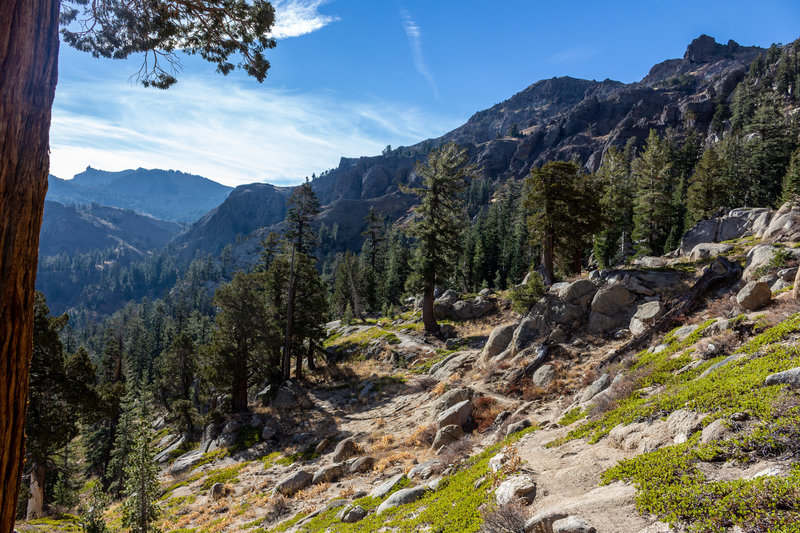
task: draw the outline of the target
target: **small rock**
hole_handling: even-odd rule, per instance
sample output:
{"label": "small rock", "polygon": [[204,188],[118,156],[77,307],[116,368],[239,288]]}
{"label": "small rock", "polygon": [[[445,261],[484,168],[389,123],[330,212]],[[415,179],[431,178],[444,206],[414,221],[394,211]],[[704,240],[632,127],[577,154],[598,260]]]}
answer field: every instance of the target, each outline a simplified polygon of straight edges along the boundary
{"label": "small rock", "polygon": [[778,271],[778,276],[784,281],[789,283],[793,282],[798,272],[798,267],[794,267],[792,268],[788,268],[782,269]]}
{"label": "small rock", "polygon": [[369,494],[370,497],[380,499],[391,491],[406,475],[401,473],[389,479],[377,487],[372,490]]}
{"label": "small rock", "polygon": [[345,523],[354,523],[359,521],[365,518],[368,513],[361,506],[357,505],[353,507],[348,509],[343,512],[341,517],[341,521]]}
{"label": "small rock", "polygon": [[447,391],[443,394],[436,403],[434,409],[438,413],[442,413],[455,405],[471,399],[473,394],[471,390],[467,388],[458,388]]}
{"label": "small rock", "polygon": [[526,419],[511,424],[507,427],[506,434],[508,436],[523,430],[531,426],[530,420]]}
{"label": "small rock", "polygon": [[554,522],[565,518],[569,515],[565,513],[559,512],[543,512],[532,517],[526,522],[524,531],[527,533],[552,533],[553,531],[552,527]]}
{"label": "small rock", "polygon": [[431,490],[426,486],[422,486],[420,487],[415,487],[402,489],[394,493],[382,503],[377,509],[376,514],[380,515],[387,510],[402,505],[414,502]]}
{"label": "small rock", "polygon": [[530,504],[536,496],[536,483],[529,475],[517,475],[509,478],[502,482],[495,492],[496,501],[500,505],[504,505],[516,500],[521,499],[526,504]]}
{"label": "small rock", "polygon": [[464,342],[462,338],[461,338],[455,337],[457,338],[446,339],[445,344],[446,349],[451,350],[455,348]]}
{"label": "small rock", "polygon": [[354,459],[348,460],[347,464],[349,473],[362,473],[371,471],[374,467],[376,461],[374,457],[369,456],[365,456]]}
{"label": "small rock", "polygon": [[785,371],[769,375],[765,380],[765,385],[770,386],[780,384],[787,384],[793,388],[800,388],[800,366],[792,369]]}
{"label": "small rock", "polygon": [[413,479],[417,478],[423,480],[430,478],[435,472],[441,468],[442,464],[440,459],[436,458],[429,460],[415,466],[409,471],[407,475],[409,479]]}
{"label": "small rock", "polygon": [[261,434],[261,438],[265,441],[273,439],[277,434],[277,429],[273,424],[268,424],[264,426]]}
{"label": "small rock", "polygon": [[598,394],[607,388],[611,383],[611,379],[608,373],[604,373],[601,377],[594,381],[584,392],[580,399],[580,403],[584,403],[587,402],[593,398]]}
{"label": "small rock", "polygon": [[682,409],[674,412],[666,419],[669,435],[673,437],[675,443],[678,444],[684,442],[696,431],[701,427],[701,419],[695,412],[688,410]]}
{"label": "small rock", "polygon": [[291,496],[310,485],[314,476],[308,472],[301,470],[293,473],[279,481],[273,491],[273,494],[282,494],[285,496]]}
{"label": "small rock", "polygon": [[728,431],[727,425],[723,419],[717,419],[703,429],[701,435],[701,442],[705,444],[721,440]]}
{"label": "small rock", "polygon": [[210,490],[210,496],[215,502],[229,495],[233,492],[232,488],[228,486],[218,482],[213,484]]}
{"label": "small rock", "polygon": [[240,421],[234,419],[229,421],[222,429],[222,434],[232,434],[236,432],[244,426]]}
{"label": "small rock", "polygon": [[567,516],[569,517],[555,521],[552,526],[553,533],[596,533],[596,529],[577,516]]}
{"label": "small rock", "polygon": [[359,398],[364,399],[368,399],[370,394],[373,390],[375,388],[375,384],[374,383],[370,381],[363,387],[359,394]]}
{"label": "small rock", "polygon": [[485,364],[487,361],[496,356],[506,349],[511,341],[517,324],[504,324],[496,327],[490,334],[481,356],[481,362]]}
{"label": "small rock", "polygon": [[462,427],[459,425],[452,424],[439,429],[436,434],[431,448],[436,451],[440,450],[441,448],[459,440],[464,434]]}
{"label": "small rock", "polygon": [[315,453],[322,455],[328,447],[330,444],[330,440],[329,438],[325,438],[318,444],[315,450]]}
{"label": "small rock", "polygon": [[187,470],[202,460],[204,454],[200,451],[196,450],[187,453],[177,458],[170,468],[170,473],[173,475],[177,475]]}
{"label": "small rock", "polygon": [[[690,336],[691,334],[695,332],[698,327],[697,325],[690,325],[686,326],[683,326],[677,329],[673,334],[673,338],[677,340],[683,340]],[[654,353],[659,353],[665,349],[666,349],[666,345],[660,345],[655,348]],[[660,351],[659,346],[664,346]]]}
{"label": "small rock", "polygon": [[321,468],[313,475],[312,484],[331,483],[336,481],[343,477],[344,473],[343,465],[340,463],[336,463]]}
{"label": "small rock", "polygon": [[463,426],[467,423],[472,412],[473,407],[470,400],[465,400],[453,406],[441,414],[436,421],[437,430],[449,425],[454,425]]}
{"label": "small rock", "polygon": [[771,292],[768,284],[763,282],[751,281],[744,286],[739,292],[736,297],[737,303],[747,310],[754,311],[760,309],[769,303],[771,299]]}
{"label": "small rock", "polygon": [[348,438],[339,442],[334,451],[332,459],[333,463],[340,463],[351,457],[360,453],[360,449],[356,442],[352,439]]}
{"label": "small rock", "polygon": [[164,463],[168,461],[171,455],[174,451],[179,449],[186,441],[186,436],[182,436],[176,440],[161,452],[155,457],[155,461],[159,463]]}
{"label": "small rock", "polygon": [[503,453],[498,453],[489,460],[488,467],[492,472],[496,472],[500,470],[507,459],[507,456]]}
{"label": "small rock", "polygon": [[630,329],[623,328],[614,333],[614,334],[613,338],[616,340],[620,340],[628,337],[632,334]]}
{"label": "small rock", "polygon": [[534,386],[545,389],[552,383],[555,378],[556,373],[554,365],[546,364],[537,369],[532,378]]}
{"label": "small rock", "polygon": [[730,418],[732,421],[739,422],[743,422],[749,419],[749,414],[746,412],[739,412],[732,414]]}

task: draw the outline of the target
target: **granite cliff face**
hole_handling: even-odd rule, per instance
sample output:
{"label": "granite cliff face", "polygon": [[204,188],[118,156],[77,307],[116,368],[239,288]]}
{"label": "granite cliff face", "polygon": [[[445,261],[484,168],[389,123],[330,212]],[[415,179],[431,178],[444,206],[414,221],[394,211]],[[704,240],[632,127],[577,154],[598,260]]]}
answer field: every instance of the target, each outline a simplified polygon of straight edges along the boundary
{"label": "granite cliff face", "polygon": [[[410,147],[402,147],[387,155],[342,160],[339,166],[313,182],[322,203],[330,203],[341,198],[366,200],[380,197],[396,189],[397,184],[414,179],[413,166],[418,159],[423,159],[428,149],[453,140],[468,149],[473,162],[480,166],[485,177],[493,179],[519,179],[527,176],[531,169],[552,160],[570,160],[577,156],[590,171],[599,168],[604,152],[611,146],[623,147],[630,137],[642,145],[652,127],[660,132],[687,123],[708,136],[717,101],[727,100],[746,73],[750,62],[765,49],[741,46],[731,40],[724,45],[703,34],[689,45],[683,58],[668,60],[654,66],[642,81],[629,84],[609,80],[594,81],[563,77],[539,81],[505,101],[474,115],[462,126],[437,139],[428,140]],[[516,137],[507,134],[515,129],[520,132]]]}
{"label": "granite cliff face", "polygon": [[224,246],[235,241],[238,236],[245,236],[260,228],[277,224],[285,218],[287,211],[286,203],[292,189],[288,187],[277,187],[269,184],[256,183],[236,187],[224,202],[204,215],[185,233],[176,239],[181,258],[190,259],[198,253],[218,254]]}

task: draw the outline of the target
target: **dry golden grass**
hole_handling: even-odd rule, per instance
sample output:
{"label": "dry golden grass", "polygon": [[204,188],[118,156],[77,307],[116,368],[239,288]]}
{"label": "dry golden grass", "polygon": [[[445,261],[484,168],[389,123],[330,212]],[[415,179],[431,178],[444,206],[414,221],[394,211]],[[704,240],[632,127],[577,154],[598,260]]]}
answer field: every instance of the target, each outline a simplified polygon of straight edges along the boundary
{"label": "dry golden grass", "polygon": [[306,489],[300,491],[295,494],[294,498],[301,501],[305,501],[312,500],[318,498],[322,494],[327,491],[330,486],[330,483],[319,483],[321,484],[314,485]]}
{"label": "dry golden grass", "polygon": [[405,445],[418,448],[430,448],[436,433],[436,428],[434,424],[430,424],[428,425],[421,425],[416,428],[414,432],[405,439]]}
{"label": "dry golden grass", "polygon": [[400,465],[403,467],[404,471],[408,471],[413,465],[413,461],[418,456],[407,451],[394,451],[379,459],[375,467],[375,471],[382,473],[391,466]]}
{"label": "dry golden grass", "polygon": [[355,490],[353,486],[348,486],[340,491],[337,497],[339,499],[352,499],[352,497],[355,493]]}
{"label": "dry golden grass", "polygon": [[[396,447],[395,444],[395,437],[392,435],[382,435],[382,436],[372,441],[371,452],[374,453],[381,453],[379,452],[390,450]],[[372,439],[372,434],[369,438]]]}
{"label": "dry golden grass", "polygon": [[458,336],[463,338],[484,336],[488,336],[497,325],[497,321],[495,317],[491,317],[475,321],[468,321],[457,325],[456,329]]}

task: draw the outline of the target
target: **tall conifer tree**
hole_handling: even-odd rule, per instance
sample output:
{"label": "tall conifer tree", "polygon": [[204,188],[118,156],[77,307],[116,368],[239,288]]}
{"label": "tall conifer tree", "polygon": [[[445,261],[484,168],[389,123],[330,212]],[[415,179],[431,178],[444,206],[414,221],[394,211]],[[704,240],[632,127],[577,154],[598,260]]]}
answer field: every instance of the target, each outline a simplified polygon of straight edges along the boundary
{"label": "tall conifer tree", "polygon": [[421,203],[415,210],[416,218],[410,228],[410,233],[416,240],[413,264],[414,272],[414,285],[423,292],[423,324],[428,333],[438,332],[438,324],[433,312],[434,290],[436,285],[447,281],[454,272],[457,265],[462,243],[461,235],[465,225],[465,204],[463,196],[467,185],[467,180],[476,170],[467,164],[467,152],[453,143],[448,143],[430,153],[427,164],[417,164],[416,171],[422,178],[422,186],[405,189],[419,196]]}

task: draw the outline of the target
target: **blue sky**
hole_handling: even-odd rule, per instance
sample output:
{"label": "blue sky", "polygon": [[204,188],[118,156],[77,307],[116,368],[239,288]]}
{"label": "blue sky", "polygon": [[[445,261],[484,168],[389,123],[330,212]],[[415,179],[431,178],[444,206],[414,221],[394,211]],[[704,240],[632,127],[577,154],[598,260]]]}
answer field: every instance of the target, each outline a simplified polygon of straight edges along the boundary
{"label": "blue sky", "polygon": [[272,67],[263,85],[239,72],[225,77],[198,58],[184,56],[178,85],[167,91],[140,87],[129,79],[139,68],[141,57],[122,61],[98,60],[62,45],[51,135],[51,173],[66,179],[90,165],[111,171],[138,167],[175,169],[199,174],[229,185],[261,181],[284,185],[299,183],[304,177],[338,165],[339,158],[378,154],[385,145],[408,145],[443,134],[466,121],[474,113],[499,102],[541,79],[565,75],[591,79],[640,80],[654,63],[682,56],[688,43],[703,32],[722,42],[732,39],[743,45],[767,46],[800,38],[800,4],[797,0],[645,2],[641,1],[547,2],[536,0],[453,1],[449,0],[281,0],[274,3],[279,18],[274,31],[279,44],[269,55]]}

